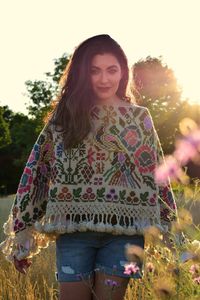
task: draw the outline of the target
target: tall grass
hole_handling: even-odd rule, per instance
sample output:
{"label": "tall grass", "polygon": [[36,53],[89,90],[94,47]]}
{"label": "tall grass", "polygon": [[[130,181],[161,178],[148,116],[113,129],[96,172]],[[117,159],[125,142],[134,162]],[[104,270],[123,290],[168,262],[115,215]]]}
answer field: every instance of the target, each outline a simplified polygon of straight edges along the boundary
{"label": "tall grass", "polygon": [[[152,245],[150,241],[146,248],[144,263],[144,275],[142,279],[138,280],[131,279],[128,286],[125,299],[130,300],[170,299],[179,300],[183,299],[192,300],[199,299],[200,291],[200,284],[193,279],[200,277],[200,270],[193,274],[189,271],[192,265],[199,266],[200,248],[194,260],[182,263],[172,255],[170,251],[159,243]],[[32,266],[29,268],[26,276],[17,272],[12,264],[6,261],[1,252],[0,254],[0,300],[54,300],[58,299],[58,284],[55,277],[56,266],[55,265],[55,245],[53,242],[48,248],[41,251],[33,260]],[[193,215],[194,222],[189,224],[185,224],[184,230],[191,240],[198,240],[200,237],[199,223],[200,217],[199,213],[200,203],[200,194],[199,183],[186,189],[179,185],[173,187],[175,191],[178,206],[183,208]],[[4,240],[4,235],[2,229],[2,225],[7,219],[13,200],[14,196],[10,196],[6,198],[0,198],[0,240]],[[181,250],[177,247],[175,251],[178,257]],[[112,295],[111,297],[107,299],[112,299]]]}

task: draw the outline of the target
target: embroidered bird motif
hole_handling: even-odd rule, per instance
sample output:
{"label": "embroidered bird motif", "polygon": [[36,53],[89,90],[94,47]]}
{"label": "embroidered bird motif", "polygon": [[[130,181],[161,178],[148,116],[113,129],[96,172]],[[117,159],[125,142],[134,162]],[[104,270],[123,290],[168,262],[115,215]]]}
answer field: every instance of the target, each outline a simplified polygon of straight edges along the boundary
{"label": "embroidered bird motif", "polygon": [[97,131],[95,135],[95,144],[101,148],[102,148],[110,152],[122,152],[127,153],[127,151],[123,144],[120,141],[116,136],[110,133],[106,133],[104,127],[100,127]]}

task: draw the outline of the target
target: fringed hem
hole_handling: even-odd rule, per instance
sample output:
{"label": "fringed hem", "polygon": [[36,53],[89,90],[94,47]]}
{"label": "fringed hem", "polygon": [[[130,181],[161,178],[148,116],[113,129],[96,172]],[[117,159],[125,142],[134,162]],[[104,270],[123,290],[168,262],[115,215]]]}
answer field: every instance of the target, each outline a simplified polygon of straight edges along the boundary
{"label": "fringed hem", "polygon": [[[13,219],[10,214],[8,221],[4,225],[4,233],[8,236],[5,241],[0,244],[0,249],[4,254],[7,260],[12,261],[14,260],[14,256],[19,260],[26,258],[30,258],[39,253],[42,248],[47,248],[50,241],[55,241],[60,234],[76,232],[92,231],[110,233],[115,235],[126,234],[124,235],[144,234],[147,228],[153,226],[157,227],[162,232],[168,232],[168,226],[160,223],[156,215],[151,214],[151,218],[144,218],[132,216],[116,215],[116,224],[112,224],[112,219],[109,214],[104,213],[102,214],[85,214],[85,220],[81,217],[78,223],[75,220],[76,214],[68,214],[68,220],[66,214],[52,215],[46,216],[41,220],[37,222],[31,227],[29,227],[15,234],[13,230]],[[125,222],[125,218],[128,218],[128,223]],[[95,223],[95,216],[97,216],[97,220]]]}
{"label": "fringed hem", "polygon": [[47,224],[42,224],[38,222],[35,223],[35,229],[39,232],[41,233],[48,234],[54,233],[59,235],[61,234],[68,233],[72,233],[77,231],[81,232],[90,231],[101,232],[110,233],[115,235],[119,235],[123,234],[128,235],[140,234],[144,234],[147,228],[153,226],[157,227],[160,231],[165,232],[168,230],[167,226],[163,226],[160,224],[150,224],[150,223],[143,226],[139,225],[127,226],[122,226],[118,224],[114,225],[110,224],[100,223],[94,224],[93,222],[89,221],[84,221],[78,223],[66,222],[66,224],[60,223],[56,224],[52,224],[46,223]]}

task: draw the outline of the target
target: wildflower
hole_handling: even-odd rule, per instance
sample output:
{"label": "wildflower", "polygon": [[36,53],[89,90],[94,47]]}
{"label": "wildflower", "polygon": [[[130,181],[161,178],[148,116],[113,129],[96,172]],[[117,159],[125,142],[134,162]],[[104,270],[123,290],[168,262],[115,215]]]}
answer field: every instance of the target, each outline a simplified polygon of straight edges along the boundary
{"label": "wildflower", "polygon": [[109,286],[113,288],[117,287],[120,285],[115,281],[110,279],[106,279],[105,281],[105,285]]}
{"label": "wildflower", "polygon": [[200,284],[200,276],[199,276],[195,278],[194,277],[193,281],[198,284]]}
{"label": "wildflower", "polygon": [[139,265],[140,264],[143,262],[144,254],[144,249],[136,245],[132,245],[128,243],[127,245],[126,243],[125,250],[125,254],[129,262],[134,262],[134,263]]}
{"label": "wildflower", "polygon": [[194,264],[190,267],[189,271],[192,275],[197,274],[198,274],[200,270],[199,265],[195,264]]}
{"label": "wildflower", "polygon": [[152,273],[155,271],[155,268],[153,263],[152,262],[149,262],[146,264],[146,268],[147,272]]}
{"label": "wildflower", "polygon": [[165,157],[165,162],[164,162],[156,168],[155,173],[155,181],[159,184],[167,184],[169,178],[172,180],[178,180],[185,183],[186,182],[186,178],[176,158],[171,155]]}
{"label": "wildflower", "polygon": [[131,264],[127,264],[123,267],[125,268],[124,274],[129,275],[135,274],[140,270],[138,266],[137,267],[136,263],[129,263]]}

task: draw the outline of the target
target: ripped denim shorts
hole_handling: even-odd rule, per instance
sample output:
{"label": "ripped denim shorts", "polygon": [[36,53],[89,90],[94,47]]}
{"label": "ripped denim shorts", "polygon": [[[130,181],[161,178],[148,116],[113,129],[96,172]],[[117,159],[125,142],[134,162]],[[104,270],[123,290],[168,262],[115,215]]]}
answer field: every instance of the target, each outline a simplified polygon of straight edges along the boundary
{"label": "ripped denim shorts", "polygon": [[[56,241],[56,264],[57,268],[56,277],[57,281],[62,282],[71,282],[85,280],[91,278],[94,274],[95,271],[99,271],[109,275],[113,275],[121,277],[131,277],[128,275],[124,274],[124,265],[128,263],[128,262],[125,256],[125,246],[127,243],[144,248],[144,235],[135,235],[131,236],[127,235],[113,235],[110,233],[88,231],[84,232],[66,233],[59,236]],[[141,273],[142,265],[139,265],[140,269],[138,273],[130,276],[133,278],[141,278]]]}

